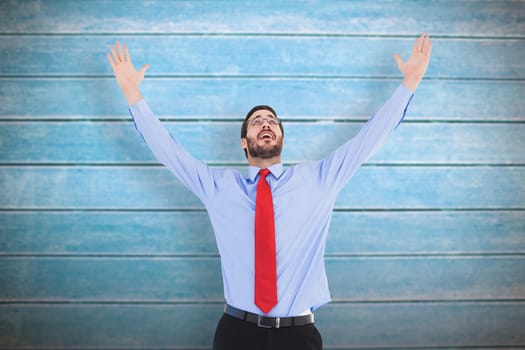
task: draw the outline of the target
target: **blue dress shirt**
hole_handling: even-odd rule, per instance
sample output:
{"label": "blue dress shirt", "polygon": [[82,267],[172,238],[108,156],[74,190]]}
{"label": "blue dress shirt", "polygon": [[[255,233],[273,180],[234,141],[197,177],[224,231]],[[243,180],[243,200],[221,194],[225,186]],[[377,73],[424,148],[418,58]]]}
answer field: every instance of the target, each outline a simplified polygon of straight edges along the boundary
{"label": "blue dress shirt", "polygon": [[[307,162],[286,168],[280,163],[269,167],[271,173],[267,178],[272,191],[275,217],[278,303],[268,315],[277,317],[296,316],[307,310],[313,310],[330,301],[330,296],[323,258],[326,240],[336,196],[357,170],[384,142],[389,134],[402,120],[413,93],[401,84],[384,105],[362,128],[357,135],[330,153],[322,160]],[[145,101],[141,100],[129,108],[137,129],[158,160],[163,164],[204,203],[212,223],[220,255],[225,298],[227,303],[237,308],[259,314],[263,313],[254,303],[254,220],[255,200],[259,169],[250,165],[247,176],[234,169],[222,169],[210,167],[205,163],[194,158],[171,136],[151,110]]]}

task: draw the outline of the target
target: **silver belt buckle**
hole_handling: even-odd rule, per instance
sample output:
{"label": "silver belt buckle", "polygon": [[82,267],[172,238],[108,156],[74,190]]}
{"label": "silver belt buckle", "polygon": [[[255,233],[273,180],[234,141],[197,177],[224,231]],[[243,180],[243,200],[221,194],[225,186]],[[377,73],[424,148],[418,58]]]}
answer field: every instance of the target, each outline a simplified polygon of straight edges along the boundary
{"label": "silver belt buckle", "polygon": [[[278,317],[274,318],[261,316],[262,315],[258,315],[257,324],[258,327],[267,328],[279,328],[280,326],[280,318]],[[264,321],[267,320],[269,321],[273,319],[275,319],[275,325],[271,324],[265,324]]]}

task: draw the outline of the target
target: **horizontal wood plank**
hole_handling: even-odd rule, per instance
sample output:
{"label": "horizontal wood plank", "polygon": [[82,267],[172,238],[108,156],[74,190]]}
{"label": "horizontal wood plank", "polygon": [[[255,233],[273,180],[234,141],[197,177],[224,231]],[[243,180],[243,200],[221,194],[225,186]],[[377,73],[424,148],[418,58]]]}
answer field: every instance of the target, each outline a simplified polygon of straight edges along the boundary
{"label": "horizontal wood plank", "polygon": [[525,252],[525,240],[523,239],[525,231],[525,213],[518,211],[513,211],[435,212],[363,212],[334,212],[327,243],[327,254],[334,254],[440,254],[476,254],[521,253]]}
{"label": "horizontal wood plank", "polygon": [[[203,209],[201,202],[174,177],[165,167],[95,167],[62,166],[58,167],[6,167],[0,167],[0,207],[14,209],[18,208],[121,209]],[[336,208],[385,209],[521,209],[525,208],[525,167],[516,166],[495,167],[487,166],[444,167],[412,166],[374,166],[361,168],[341,192],[336,203]]]}
{"label": "horizontal wood plank", "polygon": [[[205,210],[196,212],[0,212],[2,227],[0,231],[0,251],[4,255],[68,255],[72,256],[91,255],[140,255],[161,256],[214,255],[218,254],[212,228]],[[525,224],[523,211],[413,212],[341,212],[335,211],[327,242],[326,255],[361,255],[488,254],[520,254],[525,252]]]}
{"label": "horizontal wood plank", "polygon": [[[138,67],[145,63],[152,65],[146,74],[150,77],[159,76],[311,76],[352,77],[399,77],[399,72],[391,54],[396,52],[407,58],[412,50],[413,38],[299,37],[277,37],[251,36],[245,37],[189,36],[158,36],[154,37],[134,36],[112,38],[86,35],[82,40],[71,36],[26,36],[11,35],[0,37],[0,76],[113,76],[112,70],[103,53],[119,39],[129,47],[134,61]],[[521,58],[525,56],[525,40],[460,39],[438,39],[433,39],[434,51],[431,64],[425,76],[429,78],[480,79],[524,79],[525,75]],[[449,64],[456,61],[458,52],[464,53],[460,64]]]}
{"label": "horizontal wood plank", "polygon": [[142,305],[134,306],[113,304],[80,306],[73,305],[19,305],[0,305],[0,349],[9,349],[33,347],[47,347],[68,349],[81,347],[143,349],[194,347],[210,347],[216,324],[220,317],[223,305]]}
{"label": "horizontal wood plank", "polygon": [[5,300],[13,299],[32,300],[108,300],[118,302],[129,300],[170,301],[185,300],[222,300],[223,291],[220,267],[218,258],[89,258],[40,258],[0,258],[0,284],[7,287],[0,290],[0,299]]}
{"label": "horizontal wood plank", "polygon": [[364,0],[348,2],[283,2],[269,1],[255,3],[251,1],[152,1],[145,3],[138,1],[127,1],[123,4],[99,0],[86,2],[49,0],[43,1],[3,2],[1,9],[0,32],[5,33],[205,33],[281,33],[308,34],[353,34],[366,35],[375,34],[384,35],[413,34],[424,31],[437,35],[502,36],[522,36],[525,31],[525,26],[522,20],[525,9],[525,4],[520,1],[439,1],[425,2],[411,1],[395,2],[384,0],[371,3]]}
{"label": "horizontal wood plank", "polygon": [[[0,284],[7,287],[0,289],[0,300],[47,301],[84,301],[115,302],[133,301],[137,302],[168,301],[219,301],[224,300],[219,257],[178,258],[162,257],[155,258],[139,257],[47,257],[43,258],[29,257],[5,257],[0,259]],[[325,263],[333,300],[357,301],[466,300],[510,300],[523,299],[525,292],[525,256],[493,257],[350,257],[326,257]]]}
{"label": "horizontal wood plank", "polygon": [[[133,122],[0,122],[0,137],[2,144],[0,154],[1,164],[43,163],[108,164],[158,163],[137,132]],[[391,163],[413,164],[424,163],[429,164],[525,164],[525,124],[463,123],[412,123],[407,120],[391,134],[388,141],[368,162],[376,164]],[[196,158],[217,164],[246,163],[246,158],[239,145],[241,122],[167,122],[163,123],[175,138]],[[283,161],[290,163],[320,159],[356,134],[365,122],[284,122],[286,144],[283,150]]]}
{"label": "horizontal wood plank", "polygon": [[324,336],[326,347],[339,346],[352,348],[375,349],[426,347],[453,347],[451,348],[494,346],[524,346],[525,330],[522,326],[525,320],[525,312],[519,303],[486,303],[480,302],[473,304],[466,303],[422,304],[382,304],[378,305],[362,304],[333,304],[320,310],[316,315],[316,320],[320,329]]}
{"label": "horizontal wood plank", "polygon": [[[149,348],[210,348],[216,324],[222,312],[222,305],[111,305],[0,305],[0,349],[15,349],[31,347],[73,348],[88,347],[126,348],[130,349]],[[484,348],[514,347],[519,348],[524,346],[525,330],[522,326],[525,319],[525,306],[523,302],[491,303],[424,303],[378,304],[330,304],[316,311],[316,323],[323,337],[324,348],[351,349],[368,349],[448,347],[455,348],[467,347]]]}
{"label": "horizontal wood plank", "polygon": [[0,2],[0,287],[0,349],[209,349],[224,300],[220,262],[211,225],[203,205],[169,171],[159,166],[136,132],[105,56],[109,44],[119,40],[129,45],[136,65],[152,64],[140,89],[153,109],[193,155],[217,166],[235,166],[244,172],[246,161],[238,145],[240,121],[253,104],[271,104],[285,121],[286,145],[282,159],[289,164],[319,158],[355,134],[364,121],[378,109],[402,81],[391,54],[407,57],[414,39],[421,31],[430,33],[435,47],[430,67],[408,109],[407,118],[375,156],[355,176],[339,195],[327,243],[325,263],[334,302],[316,311],[316,320],[327,350],[525,349],[525,152],[525,70],[525,1],[488,0],[316,1],[112,1],[31,0]]}
{"label": "horizontal wood plank", "polygon": [[[266,104],[272,105],[280,116],[286,118],[341,118],[370,116],[378,110],[400,84],[401,80],[337,79],[269,79],[185,78],[175,79],[149,78],[142,83],[143,94],[156,114],[160,116],[176,116],[180,118],[233,118],[239,121],[253,105]],[[66,118],[77,117],[102,118],[113,117],[128,118],[127,105],[113,78],[96,79],[80,78],[54,79],[50,78],[32,79],[2,78],[0,86],[0,118],[32,118],[39,117]],[[425,120],[447,119],[458,120],[524,120],[525,99],[521,99],[525,92],[525,84],[519,81],[465,81],[423,80],[408,109],[407,116]]]}

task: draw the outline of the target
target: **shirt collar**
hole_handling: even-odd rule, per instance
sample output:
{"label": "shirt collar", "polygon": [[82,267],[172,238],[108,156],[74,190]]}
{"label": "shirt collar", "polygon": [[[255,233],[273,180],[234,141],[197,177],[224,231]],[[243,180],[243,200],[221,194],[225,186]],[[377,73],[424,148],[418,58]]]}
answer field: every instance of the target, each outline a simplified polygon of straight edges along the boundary
{"label": "shirt collar", "polygon": [[[268,168],[273,176],[277,179],[281,176],[284,170],[283,165],[282,163],[277,163],[268,167]],[[247,180],[248,178],[251,182],[255,182],[256,176],[257,178],[259,171],[263,168],[261,168],[254,166],[249,166],[248,171]]]}

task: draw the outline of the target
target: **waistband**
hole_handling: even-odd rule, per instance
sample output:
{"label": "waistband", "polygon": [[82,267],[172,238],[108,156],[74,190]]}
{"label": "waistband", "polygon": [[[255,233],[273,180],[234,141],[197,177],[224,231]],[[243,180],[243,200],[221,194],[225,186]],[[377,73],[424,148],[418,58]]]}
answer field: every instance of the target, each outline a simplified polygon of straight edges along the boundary
{"label": "waistband", "polygon": [[312,314],[293,317],[273,317],[265,316],[245,311],[226,304],[224,308],[224,313],[237,318],[248,322],[253,323],[260,327],[267,328],[276,328],[298,326],[302,326],[314,323],[314,315]]}

